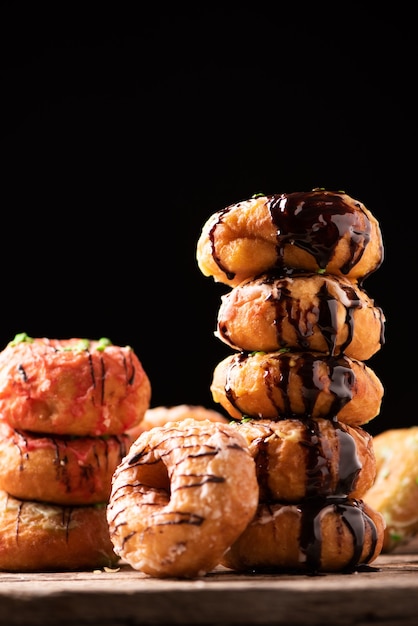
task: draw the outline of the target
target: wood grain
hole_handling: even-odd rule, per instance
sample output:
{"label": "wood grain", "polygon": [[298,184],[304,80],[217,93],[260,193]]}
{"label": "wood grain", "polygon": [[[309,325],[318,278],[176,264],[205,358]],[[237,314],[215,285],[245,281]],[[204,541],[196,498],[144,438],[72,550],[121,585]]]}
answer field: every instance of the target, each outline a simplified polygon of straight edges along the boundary
{"label": "wood grain", "polygon": [[124,564],[117,570],[107,571],[48,573],[0,573],[0,624],[29,626],[38,625],[82,626],[96,624],[118,626],[169,624],[276,625],[308,625],[341,624],[400,626],[404,624],[416,624],[418,604],[418,553],[382,555],[367,570],[351,574],[328,574],[316,576],[287,574],[255,575],[239,575],[220,567],[203,578],[189,581],[156,579],[148,577]]}

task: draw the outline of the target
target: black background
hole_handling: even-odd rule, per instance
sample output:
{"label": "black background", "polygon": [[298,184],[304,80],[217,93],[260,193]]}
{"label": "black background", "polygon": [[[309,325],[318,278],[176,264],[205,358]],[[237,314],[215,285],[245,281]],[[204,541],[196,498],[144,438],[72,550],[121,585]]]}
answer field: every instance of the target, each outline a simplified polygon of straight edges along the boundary
{"label": "black background", "polygon": [[203,223],[213,212],[257,192],[276,193],[308,190],[314,187],[342,189],[365,204],[381,222],[385,245],[385,261],[363,286],[387,315],[385,347],[368,362],[385,384],[381,415],[367,425],[370,432],[417,423],[415,394],[416,352],[415,289],[416,247],[416,40],[412,16],[376,11],[355,2],[333,13],[315,3],[311,9],[299,5],[293,10],[254,8],[148,8],[142,13],[121,2],[119,10],[100,3],[70,4],[56,3],[50,7],[3,5],[1,20],[2,153],[1,287],[1,347],[21,331],[33,336],[109,338],[116,344],[133,346],[149,375],[153,388],[152,405],[190,403],[212,406],[209,388],[214,365],[231,351],[213,336],[222,287],[198,272],[194,249]]}

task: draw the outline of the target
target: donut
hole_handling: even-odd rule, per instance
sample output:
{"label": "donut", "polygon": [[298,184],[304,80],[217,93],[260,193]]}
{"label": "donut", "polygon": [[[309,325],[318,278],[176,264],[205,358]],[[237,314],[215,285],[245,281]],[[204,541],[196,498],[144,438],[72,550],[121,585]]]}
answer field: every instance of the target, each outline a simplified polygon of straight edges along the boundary
{"label": "donut", "polygon": [[225,423],[231,421],[219,412],[199,405],[182,404],[170,406],[158,406],[147,409],[141,422],[135,427],[127,432],[133,442],[144,430],[148,430],[156,426],[161,426],[170,421],[178,421],[182,419],[191,418],[198,420],[204,420],[217,421]]}
{"label": "donut", "polygon": [[111,483],[113,472],[126,454],[131,441],[128,434],[97,437],[76,437],[60,435],[48,436],[13,429],[5,423],[0,423],[0,488],[17,498],[25,500],[35,500],[64,505],[77,505],[101,503],[107,502],[110,495]]}
{"label": "donut", "polygon": [[216,365],[210,387],[213,400],[221,405],[232,418],[240,420],[244,416],[255,419],[260,418],[275,420],[287,417],[337,417],[339,421],[354,426],[360,426],[370,421],[379,413],[383,395],[383,385],[373,370],[363,362],[345,356],[329,357],[319,353],[309,352],[292,352],[285,349],[280,351],[272,352],[235,353],[227,356]]}
{"label": "donut", "polygon": [[295,504],[306,497],[338,495],[361,499],[374,482],[376,474],[376,461],[373,450],[372,436],[360,427],[351,427],[336,420],[318,418],[305,420],[297,419],[285,419],[277,421],[263,420],[247,420],[231,424],[245,439],[255,461],[259,491],[259,502],[281,501]]}
{"label": "donut", "polygon": [[108,523],[115,552],[135,569],[154,577],[192,578],[202,576],[217,566],[225,550],[237,539],[256,512],[259,493],[254,461],[243,437],[228,424],[188,418],[175,422],[170,422],[142,433],[132,445],[127,455],[114,473],[111,494],[108,505]]}
{"label": "donut", "polygon": [[391,552],[396,548],[407,544],[418,535],[418,426],[386,430],[374,436],[373,443],[376,459],[377,473],[375,482],[364,496],[370,504],[383,515],[386,523],[383,552]]}
{"label": "donut", "polygon": [[283,570],[310,573],[354,571],[358,566],[371,564],[380,555],[383,539],[384,521],[382,516],[363,501],[350,498],[309,498],[297,504],[267,503],[260,504],[256,514],[240,536],[225,553],[220,562],[224,567],[240,572],[250,571],[254,573],[270,570]]}
{"label": "donut", "polygon": [[365,290],[345,279],[328,274],[295,272],[280,275],[271,272],[243,282],[221,297],[221,305],[218,312],[216,336],[222,341],[235,349],[246,351],[260,350],[267,352],[285,348],[314,351],[332,355],[344,354],[359,360],[368,360],[384,345],[384,330],[385,318],[381,308],[376,306]]}
{"label": "donut", "polygon": [[106,517],[106,505],[69,507],[49,504],[43,502],[17,499],[0,489],[0,570],[14,572],[66,571],[92,569],[115,566],[119,560],[114,551],[110,540]]}
{"label": "donut", "polygon": [[243,281],[274,269],[285,267],[317,272],[322,271],[362,282],[373,272],[379,268],[383,260],[383,242],[379,223],[373,214],[362,203],[343,192],[317,188],[310,191],[269,195],[258,194],[215,212],[204,224],[197,242],[196,255],[198,267],[204,276],[211,276],[215,281],[234,287]]}
{"label": "donut", "polygon": [[0,352],[0,415],[12,428],[49,434],[85,436],[118,435],[139,423],[149,405],[151,392],[150,381],[137,356],[129,346],[123,347],[113,345],[107,340],[30,338],[22,332]]}

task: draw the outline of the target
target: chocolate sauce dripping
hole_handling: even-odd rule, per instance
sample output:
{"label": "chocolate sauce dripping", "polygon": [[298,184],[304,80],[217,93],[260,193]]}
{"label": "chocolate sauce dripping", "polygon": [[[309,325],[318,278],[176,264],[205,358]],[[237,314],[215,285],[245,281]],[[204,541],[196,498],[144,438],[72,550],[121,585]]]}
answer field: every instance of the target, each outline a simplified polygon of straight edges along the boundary
{"label": "chocolate sauce dripping", "polygon": [[307,499],[298,505],[302,517],[300,537],[300,547],[306,558],[306,568],[313,572],[321,570],[321,554],[323,542],[321,528],[321,521],[324,507],[331,506],[339,516],[342,524],[346,525],[353,537],[353,550],[350,561],[345,566],[344,571],[351,571],[359,564],[364,546],[365,534],[365,525],[369,526],[372,535],[371,546],[369,551],[362,561],[362,564],[367,564],[374,555],[377,539],[377,529],[372,519],[364,513],[363,501],[348,498],[331,496],[326,498],[315,498]]}
{"label": "chocolate sauce dripping", "polygon": [[354,491],[362,465],[358,456],[356,444],[353,436],[349,433],[344,425],[335,418],[331,420],[337,435],[339,444],[339,465],[338,470],[339,482],[335,491],[336,494],[347,495]]}
{"label": "chocolate sauce dripping", "polygon": [[[325,281],[318,293],[319,304],[317,309],[313,306],[304,315],[303,320],[306,331],[302,332],[301,319],[301,309],[290,296],[291,290],[285,287],[278,288],[267,298],[274,303],[276,310],[275,322],[278,342],[281,347],[287,347],[281,339],[282,335],[282,321],[286,314],[289,322],[294,328],[298,338],[298,344],[302,350],[310,347],[307,338],[313,334],[313,325],[309,320],[308,314],[313,311],[317,324],[326,342],[329,354],[333,355],[343,353],[352,340],[354,331],[354,320],[353,316],[354,310],[360,307],[360,300],[354,289],[348,285],[340,285],[347,297],[349,304],[345,305],[346,313],[345,322],[348,329],[346,340],[337,352],[336,347],[337,323],[337,311],[338,301],[330,292],[328,285]],[[264,283],[274,285],[277,279],[273,276],[263,280]]]}
{"label": "chocolate sauce dripping", "polygon": [[[284,245],[289,244],[294,245],[306,251],[314,257],[319,268],[324,269],[332,259],[339,241],[346,232],[350,232],[350,257],[341,268],[342,274],[347,274],[361,260],[370,238],[371,226],[368,216],[364,213],[364,227],[356,210],[344,201],[343,193],[318,190],[307,192],[298,192],[287,194],[277,194],[265,196],[273,223],[277,229],[277,267],[283,266]],[[240,207],[240,202],[218,211],[209,233],[212,256],[218,266],[231,281],[236,274],[225,268],[216,252],[215,235],[217,226],[222,223],[224,215],[233,208]],[[381,244],[381,260],[378,266],[365,273],[359,285],[378,268],[383,260],[383,248]],[[361,203],[357,202],[356,206],[361,211]]]}
{"label": "chocolate sauce dripping", "polygon": [[[269,208],[273,223],[277,226],[278,247],[278,264],[282,264],[281,260],[285,244],[292,244],[304,250],[314,257],[319,268],[324,269],[333,257],[338,243],[345,233],[350,232],[350,254],[351,260],[341,267],[341,272],[346,275],[359,262],[370,239],[371,226],[369,221],[365,215],[365,225],[363,229],[357,212],[344,201],[342,194],[331,192],[312,191],[268,196]],[[361,205],[357,202],[357,207],[361,210]]]}
{"label": "chocolate sauce dripping", "polygon": [[312,419],[309,419],[304,422],[305,425],[304,438],[299,444],[305,448],[307,454],[306,467],[306,497],[311,497],[315,496],[319,493],[329,492],[331,484],[331,474],[330,472],[331,458],[326,454],[322,445],[322,439],[318,422]]}
{"label": "chocolate sauce dripping", "polygon": [[[290,417],[298,417],[292,410],[288,391],[290,372],[300,377],[302,385],[302,393],[304,404],[304,414],[306,418],[311,417],[318,396],[324,387],[317,370],[325,358],[316,356],[308,352],[298,353],[300,357],[296,363],[291,365],[294,358],[292,354],[281,354],[273,358],[280,359],[280,375],[272,368],[265,364],[265,385],[272,404],[278,411],[278,418]],[[343,355],[327,359],[328,374],[330,381],[329,389],[333,396],[333,400],[328,414],[331,420],[352,398],[352,391],[355,381],[355,375],[349,366],[348,359]],[[242,362],[251,357],[247,352],[241,352],[236,354],[229,365],[226,375],[226,381],[224,387],[226,398],[240,412],[239,402],[234,393],[230,382],[233,369],[240,366]],[[284,408],[281,410],[274,401],[274,389],[280,389]]]}
{"label": "chocolate sauce dripping", "polygon": [[210,228],[209,237],[211,244],[211,250],[212,256],[214,260],[218,266],[225,274],[228,280],[233,280],[235,276],[235,272],[232,272],[225,268],[216,252],[215,239],[215,233],[217,226],[223,221],[223,216],[231,210],[234,205],[231,205],[221,210],[216,214],[217,220],[213,224],[211,230]]}

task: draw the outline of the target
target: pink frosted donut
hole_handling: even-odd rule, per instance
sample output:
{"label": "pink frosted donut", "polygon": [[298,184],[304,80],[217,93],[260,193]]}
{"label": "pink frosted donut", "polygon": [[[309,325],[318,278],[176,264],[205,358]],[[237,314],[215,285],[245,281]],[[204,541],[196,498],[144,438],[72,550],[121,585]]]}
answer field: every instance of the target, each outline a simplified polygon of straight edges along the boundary
{"label": "pink frosted donut", "polygon": [[151,393],[151,385],[139,359],[131,348],[112,345],[108,340],[30,338],[22,333],[8,344],[0,354],[0,412],[2,419],[14,428],[35,432],[81,436],[95,436],[120,434],[139,423],[149,405]]}

